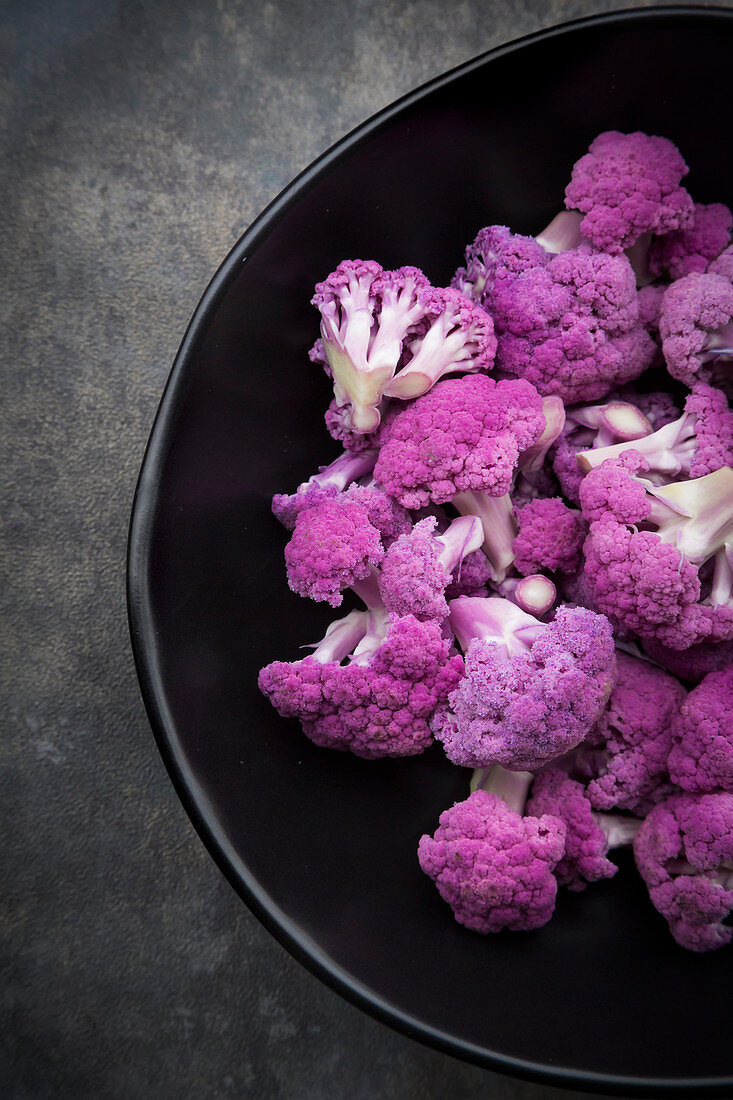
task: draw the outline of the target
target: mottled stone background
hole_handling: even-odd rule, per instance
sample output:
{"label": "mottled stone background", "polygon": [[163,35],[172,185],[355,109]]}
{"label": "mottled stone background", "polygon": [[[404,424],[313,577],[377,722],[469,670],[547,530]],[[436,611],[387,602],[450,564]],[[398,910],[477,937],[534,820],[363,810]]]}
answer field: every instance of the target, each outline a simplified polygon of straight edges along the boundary
{"label": "mottled stone background", "polygon": [[169,784],[143,713],[129,649],[124,596],[124,561],[129,508],[147,435],[179,338],[212,272],[248,223],[293,176],[345,132],[402,93],[497,43],[568,18],[612,9],[611,3],[576,0],[355,0],[350,1],[4,0],[0,8],[2,146],[0,308],[3,312],[1,569],[3,722],[0,755],[2,996],[0,1094],[13,1100],[112,1098],[427,1098],[552,1100],[568,1093],[501,1077],[428,1050],[362,1015],[298,966],[245,909],[204,851]]}

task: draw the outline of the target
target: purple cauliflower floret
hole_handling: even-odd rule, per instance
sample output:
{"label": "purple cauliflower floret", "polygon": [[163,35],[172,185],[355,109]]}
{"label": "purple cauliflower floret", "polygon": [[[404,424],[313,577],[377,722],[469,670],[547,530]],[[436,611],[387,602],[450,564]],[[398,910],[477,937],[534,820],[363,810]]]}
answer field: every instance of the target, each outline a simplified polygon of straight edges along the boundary
{"label": "purple cauliflower floret", "polygon": [[337,500],[327,500],[320,504],[300,512],[291,538],[284,551],[289,585],[292,591],[318,601],[325,601],[334,606],[342,604],[342,591],[369,577],[373,567],[379,565],[385,553],[378,529],[371,524],[366,509],[360,505]]}
{"label": "purple cauliflower floret", "polygon": [[723,467],[733,465],[733,414],[723,391],[698,382],[687,397],[682,415],[642,438],[584,451],[576,457],[582,472],[600,465],[608,459],[615,459],[630,449],[644,456],[648,475],[660,475],[663,481],[682,476],[694,478],[702,477]]}
{"label": "purple cauliflower floret", "polygon": [[659,322],[661,314],[661,306],[666,286],[661,284],[648,284],[638,290],[639,321],[656,341],[659,334]]}
{"label": "purple cauliflower floret", "polygon": [[713,381],[716,369],[733,358],[733,284],[721,274],[694,273],[677,280],[668,287],[662,300],[660,327],[663,353],[670,375],[690,388],[698,381]]}
{"label": "purple cauliflower floret", "polygon": [[498,338],[497,364],[505,373],[528,380],[544,395],[557,394],[567,403],[602,398],[618,385],[636,378],[652,363],[656,350],[655,343],[639,320],[639,306],[634,272],[626,257],[594,252],[585,245],[554,256],[544,265],[528,268],[512,279],[507,278],[493,290],[492,310]]}
{"label": "purple cauliflower floret", "polygon": [[449,610],[444,591],[450,583],[454,568],[458,567],[466,555],[479,549],[483,542],[483,530],[479,518],[466,516],[454,520],[443,534],[436,534],[437,518],[429,517],[416,523],[412,530],[398,538],[385,555],[380,572],[379,586],[382,598],[388,610],[400,615],[412,614],[421,621],[445,619]]}
{"label": "purple cauliflower floret", "polygon": [[[305,734],[318,746],[347,751],[366,759],[409,756],[421,753],[433,741],[428,723],[437,706],[442,705],[461,677],[463,662],[442,635],[439,624],[432,622],[421,623],[412,616],[401,618],[380,612],[354,612],[333,626],[313,655],[292,663],[275,661],[260,671],[259,687],[283,717],[299,717]],[[344,666],[339,662],[350,655],[351,659]]]}
{"label": "purple cauliflower floret", "polygon": [[547,252],[534,238],[513,233],[507,226],[491,225],[480,230],[475,239],[466,249],[466,266],[457,270],[452,281],[452,286],[492,313],[495,294],[504,281],[510,280],[529,268],[547,265],[550,258]]}
{"label": "purple cauliflower floret", "polygon": [[586,575],[594,603],[603,614],[644,638],[655,638],[669,648],[683,650],[704,640],[728,641],[733,637],[733,575],[729,566],[733,536],[733,470],[726,466],[704,477],[657,487],[633,472],[646,464],[643,457],[632,449],[592,470],[583,480],[580,491],[583,514],[592,523],[584,546]]}
{"label": "purple cauliflower floret", "polygon": [[688,227],[670,232],[652,241],[648,256],[650,272],[655,278],[662,277],[674,280],[695,272],[704,272],[708,267],[730,243],[733,215],[728,207],[722,203],[704,204],[695,203],[694,208],[694,220]]}
{"label": "purple cauliflower floret", "polygon": [[529,382],[511,380],[498,382],[483,375],[468,375],[459,379],[445,380],[400,413],[393,421],[375,467],[375,475],[387,492],[407,508],[418,509],[430,504],[452,503],[463,515],[478,515],[484,527],[484,551],[492,566],[492,577],[502,580],[512,561],[512,543],[515,534],[510,491],[521,454],[537,442],[545,427],[542,400]]}
{"label": "purple cauliflower floret", "polygon": [[[542,927],[551,917],[555,906],[557,883],[553,871],[563,852],[566,828],[559,819],[550,815],[522,816],[521,806],[525,800],[531,776],[511,776],[514,786],[513,797],[480,789],[442,813],[434,836],[424,835],[419,841],[418,856],[421,868],[435,882],[441,896],[451,907],[457,921],[472,930],[485,934],[504,930],[522,931]],[[504,778],[497,791],[508,785]]]}
{"label": "purple cauliflower floret", "polygon": [[644,649],[650,658],[663,668],[681,679],[696,683],[700,683],[709,672],[719,671],[733,663],[733,640],[727,641],[702,642],[694,645],[683,651],[675,650],[665,646],[654,638],[644,639]]}
{"label": "purple cauliflower floret", "polygon": [[553,465],[553,471],[558,480],[564,496],[573,503],[580,504],[580,487],[584,474],[578,463],[577,456],[585,448],[566,437],[561,437],[554,450]]}
{"label": "purple cauliflower floret", "polygon": [[566,826],[565,851],[554,870],[558,883],[573,891],[583,891],[589,883],[614,876],[619,868],[606,857],[611,849],[631,844],[638,825],[637,820],[616,815],[605,815],[595,812],[582,783],[572,778],[560,768],[550,765],[535,777],[526,811],[534,816],[549,815],[559,818]]}
{"label": "purple cauliflower floret", "polygon": [[594,776],[588,785],[587,794],[593,807],[600,810],[621,809],[643,816],[658,802],[672,792],[667,767],[667,760],[671,746],[672,722],[686,696],[685,689],[675,678],[656,666],[623,653],[617,653],[617,678],[606,709],[588,736],[587,741],[600,751],[593,753]]}
{"label": "purple cauliflower floret", "polygon": [[671,933],[679,946],[698,952],[714,950],[728,944],[733,936],[733,926],[724,923],[733,906],[733,795],[724,792],[705,794],[676,794],[654,808],[639,828],[634,841],[636,864],[647,885],[652,903],[668,922]]}
{"label": "purple cauliflower floret", "polygon": [[[375,261],[345,260],[316,288],[312,302],[321,312],[321,344],[315,347],[311,357],[325,356],[329,373],[333,379],[335,407],[329,415],[330,427],[346,440],[348,433],[372,433],[379,427],[383,397],[412,398],[427,391],[439,378],[448,373],[491,369],[496,348],[491,316],[456,290],[433,288],[422,272],[410,266],[387,272]],[[337,423],[335,410],[349,407]]]}
{"label": "purple cauliflower floret", "polygon": [[294,530],[297,517],[300,512],[330,499],[335,499],[350,485],[360,477],[370,474],[376,461],[377,452],[374,448],[355,455],[346,451],[327,466],[321,467],[318,472],[307,481],[301,484],[293,494],[276,494],[272,501],[272,511],[276,518],[290,531]]}
{"label": "purple cauliflower floret", "polygon": [[565,194],[567,208],[580,210],[585,216],[580,227],[582,234],[598,248],[610,253],[616,253],[628,249],[646,234],[662,235],[689,226],[693,219],[693,202],[688,192],[680,183],[689,170],[676,146],[667,139],[638,132],[626,134],[609,130],[597,136],[589,147],[589,151],[575,163]]}
{"label": "purple cauliflower floret", "polygon": [[532,500],[516,511],[518,531],[514,541],[515,567],[523,576],[546,571],[575,574],[581,566],[583,545],[587,526],[580,512],[569,508],[560,497]]}
{"label": "purple cauliflower floret", "polygon": [[505,599],[462,597],[452,603],[449,623],[465,654],[465,676],[449,699],[449,706],[437,712],[432,727],[452,763],[479,768],[496,763],[513,770],[536,769],[580,743],[595,723],[609,697],[615,673],[615,654],[610,626],[605,618],[585,609],[560,609],[551,623],[546,625]]}
{"label": "purple cauliflower floret", "polygon": [[719,788],[733,794],[733,665],[719,671],[709,673],[698,686],[690,692],[683,706],[676,711],[672,724],[673,745],[669,757],[669,772],[673,781],[684,790],[695,792],[711,792]]}
{"label": "purple cauliflower floret", "polygon": [[379,532],[385,550],[399,537],[412,529],[412,522],[409,512],[385,492],[379,484],[372,480],[365,484],[353,484],[338,498],[347,503],[359,505],[366,513],[369,521]]}
{"label": "purple cauliflower floret", "polygon": [[486,596],[491,573],[491,567],[486,556],[480,549],[466,555],[463,560],[453,571],[450,583],[445,591],[445,597],[447,601],[455,599],[462,595],[471,596]]}
{"label": "purple cauliflower floret", "polygon": [[706,270],[711,274],[716,274],[726,278],[729,282],[733,283],[733,243],[721,252],[717,258],[711,261]]}

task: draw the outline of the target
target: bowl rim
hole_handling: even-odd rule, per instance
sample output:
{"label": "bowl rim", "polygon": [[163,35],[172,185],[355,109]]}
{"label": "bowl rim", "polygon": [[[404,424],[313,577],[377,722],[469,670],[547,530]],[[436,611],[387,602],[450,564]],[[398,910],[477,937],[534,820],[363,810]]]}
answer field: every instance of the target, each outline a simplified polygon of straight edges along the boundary
{"label": "bowl rim", "polygon": [[144,706],[160,753],[175,790],[203,844],[232,887],[266,929],[302,965],[342,997],[381,1022],[430,1047],[491,1070],[553,1086],[647,1096],[693,1094],[720,1095],[733,1087],[733,1073],[728,1077],[656,1078],[609,1074],[535,1062],[502,1054],[428,1025],[395,1006],[341,967],[266,894],[220,828],[206,795],[181,750],[174,721],[166,701],[151,604],[148,565],[161,465],[166,455],[184,388],[183,384],[196,345],[241,266],[293,204],[303,197],[330,165],[373,136],[384,125],[437,90],[491,62],[530,45],[585,27],[661,22],[684,17],[733,21],[733,9],[716,5],[686,4],[620,9],[561,22],[491,48],[411,90],[347,132],[290,181],[249,225],[215,272],[193,312],[166,380],[143,456],[132,503],[127,542],[126,575],[127,616],[133,657]]}

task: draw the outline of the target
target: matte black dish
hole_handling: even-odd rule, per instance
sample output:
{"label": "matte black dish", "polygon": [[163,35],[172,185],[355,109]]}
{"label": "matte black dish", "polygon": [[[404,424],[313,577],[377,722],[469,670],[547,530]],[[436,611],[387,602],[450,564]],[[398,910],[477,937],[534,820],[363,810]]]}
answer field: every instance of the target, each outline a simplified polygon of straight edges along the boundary
{"label": "matte black dish", "polygon": [[283,576],[283,532],[268,511],[272,493],[293,488],[338,450],[320,426],[328,385],[305,356],[317,333],[316,312],[308,305],[313,285],[346,256],[374,257],[387,266],[418,264],[436,284],[446,283],[479,226],[493,221],[535,233],[557,209],[571,165],[598,131],[612,128],[662,134],[677,142],[693,170],[687,182],[697,201],[733,200],[733,157],[724,106],[729,103],[733,12],[687,8],[627,12],[566,25],[491,52],[405,98],[351,134],[288,187],[239,241],[208,288],[188,329],[165,392],[144,461],[132,518],[129,557],[129,600],[133,646],[150,720],[176,789],[210,851],[234,887],[275,936],[317,975],[378,1018],[446,1051],[504,1071],[590,1089],[640,1093],[731,1093],[733,1061],[729,1032],[732,951],[699,957],[676,948],[627,862],[615,880],[562,899],[551,925],[535,933],[481,937],[458,926],[415,860],[416,840],[457,797],[464,797],[463,772],[446,764],[439,749],[409,761],[368,763],[313,747],[294,724],[280,720],[256,690],[257,669],[273,658],[294,659],[330,620],[332,611],[290,595]]}

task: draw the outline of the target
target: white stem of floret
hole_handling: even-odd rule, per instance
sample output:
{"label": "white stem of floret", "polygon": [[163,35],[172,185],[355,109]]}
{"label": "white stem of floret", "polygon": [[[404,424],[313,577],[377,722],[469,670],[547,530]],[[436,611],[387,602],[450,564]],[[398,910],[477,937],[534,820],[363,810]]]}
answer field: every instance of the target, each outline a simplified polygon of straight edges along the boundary
{"label": "white stem of floret", "polygon": [[636,277],[637,287],[647,286],[654,281],[654,277],[649,268],[648,258],[652,237],[651,231],[641,235],[625,252]]}
{"label": "white stem of floret", "polygon": [[710,595],[705,602],[714,607],[719,606],[730,606],[733,601],[733,548],[726,546],[718,551],[715,556],[713,578]]}
{"label": "white stem of floret", "polygon": [[378,611],[383,608],[383,600],[380,592],[379,583],[379,575],[375,568],[372,566],[367,577],[353,581],[350,587],[363,602],[369,611]]}
{"label": "white stem of floret", "polygon": [[367,629],[362,639],[353,651],[351,664],[368,665],[386,637],[389,621],[389,614],[385,607],[361,613],[367,616]]}
{"label": "white stem of floret", "polygon": [[534,238],[545,251],[555,254],[570,250],[579,246],[583,239],[580,230],[580,224],[583,218],[582,214],[576,211],[563,210],[555,216],[552,221]]}
{"label": "white stem of floret", "polygon": [[710,358],[722,358],[733,357],[733,321],[708,334],[705,341],[703,352],[700,357],[704,361]]}
{"label": "white stem of floret", "polygon": [[531,772],[523,771],[511,771],[497,764],[488,767],[476,769],[473,774],[470,787],[471,792],[481,789],[500,798],[511,809],[518,813],[523,815],[531,784],[534,777]]}
{"label": "white stem of floret", "polygon": [[682,474],[688,474],[696,446],[694,434],[696,419],[685,412],[681,417],[652,433],[630,440],[603,447],[590,449],[577,454],[577,459],[580,469],[585,473],[598,466],[607,459],[616,459],[627,450],[635,450],[644,456],[650,464],[650,470],[656,473],[662,473],[672,477]]}
{"label": "white stem of floret", "polygon": [[723,467],[701,478],[678,482],[660,487],[647,485],[647,490],[654,499],[656,508],[652,513],[651,521],[658,524],[657,534],[661,541],[675,546],[692,564],[699,565],[710,559],[722,548],[733,544],[733,467]]}
{"label": "white stem of floret", "polygon": [[507,660],[515,656],[528,653],[534,643],[546,629],[546,625],[540,622],[509,600],[498,597],[479,597],[462,596],[450,601],[449,624],[465,654],[473,640],[477,639],[497,646]]}
{"label": "white stem of floret", "polygon": [[412,358],[395,376],[384,389],[385,395],[405,399],[415,398],[425,393],[444,375],[460,370],[472,371],[476,344],[464,327],[456,323],[456,318],[449,307],[435,320],[424,337],[415,340],[411,346]]}
{"label": "white stem of floret", "polygon": [[602,830],[606,837],[608,850],[630,846],[641,824],[641,819],[614,814],[606,814],[593,811],[591,815],[594,821]]}
{"label": "white stem of floret", "polygon": [[436,536],[436,540],[440,545],[439,560],[448,573],[452,573],[462,562],[467,555],[480,549],[484,540],[483,527],[478,517],[466,515],[453,520],[443,534]]}
{"label": "white stem of floret", "polygon": [[522,578],[519,582],[514,593],[514,598],[519,607],[529,614],[538,617],[546,614],[553,606],[557,597],[556,587],[550,578],[540,574],[535,574]]}
{"label": "white stem of floret", "polygon": [[481,521],[485,539],[481,547],[489,562],[491,579],[497,582],[503,581],[514,560],[513,544],[516,532],[516,526],[513,514],[513,505],[508,494],[501,497],[492,497],[480,492],[461,492],[452,497],[452,504],[463,515],[477,516]]}
{"label": "white stem of floret", "polygon": [[358,452],[346,451],[340,455],[330,464],[319,468],[319,472],[300,487],[304,489],[314,484],[324,487],[335,487],[338,491],[342,491],[363,476],[371,473],[374,468],[378,454],[378,449],[373,448]]}
{"label": "white stem of floret", "polygon": [[382,292],[379,318],[368,353],[369,364],[372,370],[380,370],[390,366],[392,377],[402,354],[404,342],[412,328],[425,317],[425,309],[416,296],[416,282],[414,277],[407,277],[402,287],[385,288]]}
{"label": "white stem of floret", "polygon": [[545,426],[540,436],[531,447],[521,453],[517,464],[519,473],[523,475],[531,481],[531,475],[537,473],[544,463],[548,450],[562,433],[566,422],[566,411],[562,399],[556,395],[550,395],[543,398],[542,404],[545,421]]}
{"label": "white stem of floret", "polygon": [[301,648],[314,648],[312,656],[320,664],[338,663],[351,654],[362,640],[370,627],[370,618],[368,612],[355,610],[343,618],[335,621],[330,624],[323,639],[319,642]]}

